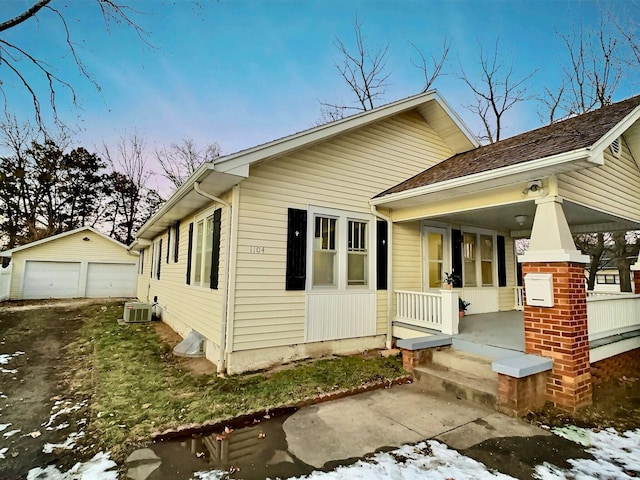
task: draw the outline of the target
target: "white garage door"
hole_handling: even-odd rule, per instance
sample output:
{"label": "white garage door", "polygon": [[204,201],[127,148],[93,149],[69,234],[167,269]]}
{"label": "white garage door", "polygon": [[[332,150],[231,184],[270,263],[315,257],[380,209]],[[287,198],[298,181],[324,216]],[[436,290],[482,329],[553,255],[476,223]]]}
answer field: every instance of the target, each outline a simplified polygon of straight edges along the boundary
{"label": "white garage door", "polygon": [[87,274],[86,297],[130,297],[135,296],[137,279],[137,266],[134,264],[89,263]]}
{"label": "white garage door", "polygon": [[80,276],[81,265],[80,262],[57,262],[27,261],[25,266],[24,281],[23,298],[28,299],[57,298],[71,298],[79,296]]}

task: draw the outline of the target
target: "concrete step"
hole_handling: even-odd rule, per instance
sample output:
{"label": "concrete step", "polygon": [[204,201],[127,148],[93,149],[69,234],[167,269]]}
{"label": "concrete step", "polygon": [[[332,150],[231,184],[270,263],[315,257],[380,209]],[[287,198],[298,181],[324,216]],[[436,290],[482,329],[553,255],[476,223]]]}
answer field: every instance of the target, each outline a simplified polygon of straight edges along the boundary
{"label": "concrete step", "polygon": [[429,390],[443,392],[452,396],[492,408],[496,408],[498,387],[498,379],[497,374],[491,371],[491,359],[453,350],[434,351],[433,362],[428,365],[416,367],[413,372],[416,383]]}
{"label": "concrete step", "polygon": [[495,379],[495,373],[491,370],[492,359],[487,357],[472,354],[452,349],[445,349],[433,352],[432,363],[431,367],[462,372],[473,377],[477,377],[489,379]]}

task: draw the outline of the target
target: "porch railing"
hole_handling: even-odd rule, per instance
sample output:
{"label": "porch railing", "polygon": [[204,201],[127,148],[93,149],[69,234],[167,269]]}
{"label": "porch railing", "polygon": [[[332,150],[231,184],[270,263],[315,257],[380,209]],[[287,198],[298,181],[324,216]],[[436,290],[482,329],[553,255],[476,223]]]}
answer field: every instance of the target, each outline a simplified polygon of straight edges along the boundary
{"label": "porch railing", "polygon": [[458,293],[452,290],[442,290],[438,293],[403,291],[396,291],[396,320],[411,325],[436,330],[446,334],[457,334],[459,321],[458,312]]}
{"label": "porch railing", "polygon": [[593,340],[630,331],[635,330],[640,328],[640,294],[618,293],[606,294],[598,292],[594,295],[587,296],[587,311],[589,339]]}
{"label": "porch railing", "polygon": [[524,287],[520,286],[516,286],[515,288],[514,286],[514,309],[517,310],[523,311],[524,309]]}

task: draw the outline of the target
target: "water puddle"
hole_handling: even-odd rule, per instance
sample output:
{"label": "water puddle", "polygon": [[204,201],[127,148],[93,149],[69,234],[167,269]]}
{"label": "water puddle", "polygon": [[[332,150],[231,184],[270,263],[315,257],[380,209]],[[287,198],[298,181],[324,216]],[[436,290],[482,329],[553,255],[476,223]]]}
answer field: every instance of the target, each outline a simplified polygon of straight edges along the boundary
{"label": "water puddle", "polygon": [[158,458],[150,462],[145,474],[138,476],[138,480],[162,480],[166,479],[179,480],[192,478],[195,472],[220,470],[228,473],[220,478],[252,480],[271,478],[286,478],[310,474],[315,468],[300,461],[289,451],[283,424],[288,417],[293,414],[294,409],[275,415],[268,415],[248,421],[248,426],[237,428],[232,427],[209,435],[196,435],[186,438],[157,442],[149,447]]}

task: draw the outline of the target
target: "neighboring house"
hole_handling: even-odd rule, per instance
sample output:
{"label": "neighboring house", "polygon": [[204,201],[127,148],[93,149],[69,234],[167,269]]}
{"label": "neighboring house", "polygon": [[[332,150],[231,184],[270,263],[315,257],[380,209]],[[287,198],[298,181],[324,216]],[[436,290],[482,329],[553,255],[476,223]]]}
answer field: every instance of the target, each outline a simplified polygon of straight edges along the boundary
{"label": "neighboring house", "polygon": [[[163,320],[184,336],[194,329],[206,338],[206,356],[221,369],[234,373],[305,357],[391,346],[397,340],[427,335],[437,330],[457,334],[457,297],[470,302],[468,314],[507,311],[523,305],[518,287],[514,239],[530,236],[538,204],[557,204],[575,232],[640,228],[640,170],[635,159],[640,158],[640,97],[483,147],[437,93],[428,92],[203,164],[138,232],[131,248],[141,251],[138,282],[138,299],[149,302],[156,300]],[[549,223],[549,243],[566,237],[556,206],[538,220]],[[441,291],[444,272],[454,273],[453,293]],[[544,240],[532,239],[532,246],[544,251]]]}
{"label": "neighboring house", "polygon": [[0,252],[0,257],[10,258],[9,270],[10,284],[8,298],[13,299],[31,299],[93,297],[135,297],[136,290],[138,253],[128,251],[126,246],[92,228],[87,226],[43,239],[8,250]]}
{"label": "neighboring house", "polygon": [[597,292],[606,293],[615,293],[620,292],[620,277],[618,269],[604,269],[598,271],[596,275],[594,287],[592,291],[595,293]]}

